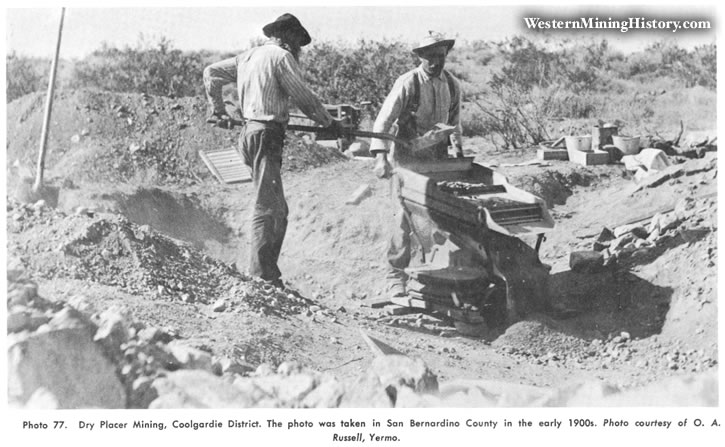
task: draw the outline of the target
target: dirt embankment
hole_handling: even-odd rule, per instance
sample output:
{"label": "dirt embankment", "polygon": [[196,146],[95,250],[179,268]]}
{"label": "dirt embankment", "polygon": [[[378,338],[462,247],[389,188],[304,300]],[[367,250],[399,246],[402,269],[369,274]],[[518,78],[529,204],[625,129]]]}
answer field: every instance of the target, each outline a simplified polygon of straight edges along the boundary
{"label": "dirt embankment", "polygon": [[[214,128],[205,123],[207,106],[202,98],[171,98],[129,93],[125,94],[87,90],[59,91],[54,101],[46,164],[47,176],[51,183],[72,184],[82,182],[184,185],[215,181],[199,158],[198,151],[236,147],[238,133]],[[19,177],[31,175],[35,167],[43,112],[43,93],[24,96],[9,104],[7,110],[7,153],[9,181],[14,184]],[[298,171],[344,158],[337,149],[323,147],[289,133],[284,170]]]}
{"label": "dirt embankment", "polygon": [[[22,309],[7,304],[20,323],[18,333],[33,334],[66,306],[77,305],[97,320],[103,312],[122,305],[123,324],[133,329],[117,348],[133,366],[113,360],[127,394],[162,379],[153,389],[172,392],[193,379],[168,374],[200,365],[167,359],[168,349],[150,354],[149,341],[138,334],[150,326],[179,339],[192,347],[243,367],[214,367],[206,372],[221,374],[254,397],[241,397],[236,406],[262,405],[303,406],[304,396],[324,384],[328,406],[342,405],[340,383],[365,376],[374,359],[358,332],[363,328],[409,356],[421,358],[442,383],[436,400],[401,394],[381,400],[378,388],[356,401],[361,407],[386,401],[386,405],[498,405],[507,400],[445,400],[456,392],[445,385],[453,379],[493,380],[499,390],[507,389],[503,381],[558,388],[599,379],[623,389],[695,373],[707,376],[717,370],[717,236],[716,159],[686,161],[679,172],[648,188],[636,188],[617,165],[585,168],[558,161],[547,167],[506,168],[505,172],[515,185],[545,197],[558,224],[540,249],[542,261],[551,265],[550,296],[565,314],[528,316],[493,341],[462,336],[448,321],[421,314],[389,316],[365,305],[381,294],[392,203],[388,183],[375,179],[368,161],[342,161],[336,150],[304,145],[292,137],[286,149],[285,189],[290,206],[290,224],[281,260],[282,271],[302,296],[263,285],[244,276],[250,185],[217,185],[195,154],[200,148],[234,145],[236,136],[204,125],[205,105],[199,101],[87,92],[66,92],[59,98],[49,160],[50,178],[59,188],[59,208],[7,201],[9,271],[22,270],[27,280],[37,282],[43,297],[53,297],[54,305],[24,303]],[[603,226],[614,231],[630,220],[659,213],[663,216],[656,238],[650,221],[645,221],[646,230],[627,230],[622,236],[617,269],[592,273],[572,272],[569,267],[569,252],[592,249]],[[36,95],[14,101],[8,108],[8,162],[19,160],[20,167],[7,167],[14,177],[32,162],[42,105]],[[318,373],[286,365],[278,375],[295,378],[298,394],[270,378],[263,394],[253,394],[261,385],[246,379],[272,374],[287,361],[297,361]],[[565,405],[572,391],[553,395],[540,389],[519,405]],[[370,185],[371,195],[356,206],[344,203],[359,185]],[[468,146],[466,151],[484,161],[491,157]],[[471,396],[491,391],[479,382]],[[427,373],[411,364],[424,384]],[[339,383],[321,377],[319,371],[335,376]],[[152,361],[140,368],[149,356],[171,362]],[[177,354],[188,360],[204,354]],[[183,405],[167,399],[163,405]]]}

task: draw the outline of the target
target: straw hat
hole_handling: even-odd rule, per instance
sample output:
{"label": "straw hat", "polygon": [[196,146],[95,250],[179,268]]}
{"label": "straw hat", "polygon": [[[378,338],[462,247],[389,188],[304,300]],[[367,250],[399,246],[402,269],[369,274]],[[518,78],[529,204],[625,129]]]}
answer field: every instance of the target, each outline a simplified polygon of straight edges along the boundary
{"label": "straw hat", "polygon": [[424,50],[440,46],[446,46],[448,51],[453,47],[455,43],[455,39],[446,39],[441,33],[437,33],[433,31],[429,31],[429,35],[422,39],[418,45],[418,46],[412,49],[412,52],[418,55]]}

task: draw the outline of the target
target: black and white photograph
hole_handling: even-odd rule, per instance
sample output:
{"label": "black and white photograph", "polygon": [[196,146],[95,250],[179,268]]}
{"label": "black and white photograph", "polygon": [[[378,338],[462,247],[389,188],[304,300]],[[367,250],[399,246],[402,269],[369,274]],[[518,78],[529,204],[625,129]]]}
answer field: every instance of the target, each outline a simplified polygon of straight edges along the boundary
{"label": "black and white photograph", "polygon": [[234,440],[239,445],[337,445],[344,444],[427,445],[520,440],[568,445],[654,440],[714,442],[725,422],[719,390],[717,104],[719,15],[715,4],[447,3],[145,3],[13,2],[5,8],[5,209],[7,358],[3,430],[28,443],[171,442],[185,444]]}

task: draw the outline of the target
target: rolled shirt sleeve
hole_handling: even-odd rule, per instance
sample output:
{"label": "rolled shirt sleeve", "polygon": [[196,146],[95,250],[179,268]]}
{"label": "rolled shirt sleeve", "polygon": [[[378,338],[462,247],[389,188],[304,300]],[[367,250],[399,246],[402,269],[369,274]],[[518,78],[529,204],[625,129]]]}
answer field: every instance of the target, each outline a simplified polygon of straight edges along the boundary
{"label": "rolled shirt sleeve", "polygon": [[298,64],[291,54],[287,53],[280,61],[279,69],[277,72],[279,82],[281,86],[303,113],[313,120],[324,126],[329,126],[332,122],[333,118],[326,110],[317,96],[307,87],[302,79]]}
{"label": "rolled shirt sleeve", "polygon": [[203,80],[208,103],[212,113],[225,113],[225,108],[222,96],[222,90],[224,85],[237,82],[238,61],[237,57],[232,57],[227,59],[214,63],[206,67],[203,72]]}
{"label": "rolled shirt sleeve", "polygon": [[[406,78],[400,77],[395,82],[390,92],[386,98],[378,114],[373,127],[373,132],[378,133],[390,133],[391,128],[402,112],[408,101],[408,93],[406,87]],[[389,152],[388,143],[383,139],[371,138],[370,152]]]}

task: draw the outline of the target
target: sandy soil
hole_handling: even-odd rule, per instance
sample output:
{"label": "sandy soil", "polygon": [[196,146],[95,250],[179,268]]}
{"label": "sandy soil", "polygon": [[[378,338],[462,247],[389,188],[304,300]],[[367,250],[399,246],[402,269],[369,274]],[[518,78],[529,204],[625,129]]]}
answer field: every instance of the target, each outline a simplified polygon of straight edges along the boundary
{"label": "sandy soil", "polygon": [[[464,337],[445,321],[421,314],[390,316],[367,304],[381,296],[391,209],[388,182],[374,178],[369,160],[344,160],[323,148],[306,146],[294,139],[286,163],[296,165],[283,174],[291,221],[280,261],[285,280],[305,298],[300,300],[279,291],[262,292],[243,275],[246,259],[251,184],[219,185],[192,156],[198,147],[234,140],[220,130],[202,129],[200,112],[190,104],[166,104],[157,98],[122,96],[99,98],[87,92],[63,96],[57,103],[69,110],[49,163],[49,183],[58,187],[58,211],[34,211],[11,200],[8,204],[8,262],[22,264],[40,286],[40,294],[66,300],[82,294],[100,311],[113,305],[124,305],[139,321],[170,328],[199,345],[254,365],[294,360],[342,378],[355,376],[367,367],[373,356],[358,333],[362,329],[406,354],[421,357],[441,379],[483,378],[535,385],[561,385],[598,378],[626,388],[672,376],[717,368],[717,198],[709,195],[716,190],[716,168],[665,182],[659,187],[633,192],[634,182],[624,176],[621,164],[586,168],[555,160],[548,166],[500,167],[512,183],[545,198],[557,224],[540,249],[541,260],[551,266],[550,293],[554,304],[571,311],[567,319],[532,314],[493,339]],[[569,271],[569,252],[590,249],[600,231],[681,204],[683,198],[701,198],[687,202],[690,213],[678,232],[645,256],[633,256],[614,272],[587,274]],[[29,138],[40,110],[31,98],[21,98],[10,106],[7,120],[20,123],[9,138],[8,163],[19,160],[20,167],[8,167],[10,192],[24,188],[20,177],[34,147]],[[128,157],[129,142],[140,141],[156,126],[162,126],[164,113],[185,125],[168,130],[171,152],[159,143]],[[465,151],[482,163],[513,163],[533,159],[534,150],[498,154],[469,139]],[[151,235],[130,249],[117,240],[122,228]],[[356,206],[344,203],[359,185],[370,185],[373,194]],[[182,278],[183,285],[168,283],[160,292],[161,265],[168,261],[170,278]],[[105,166],[113,158],[124,178],[108,177],[96,166]],[[80,249],[73,257],[83,261],[75,271],[61,246]],[[151,260],[145,271],[131,261],[135,249]],[[110,227],[93,238],[86,231],[100,220]],[[161,112],[128,122],[150,108],[154,103]],[[212,308],[220,298],[229,303],[221,313]],[[94,127],[106,114],[112,117],[100,127]],[[254,295],[264,306],[248,305]],[[148,128],[126,129],[146,122]],[[184,167],[186,174],[168,174]],[[76,213],[80,206],[93,213]],[[125,106],[114,115],[106,112]]]}

